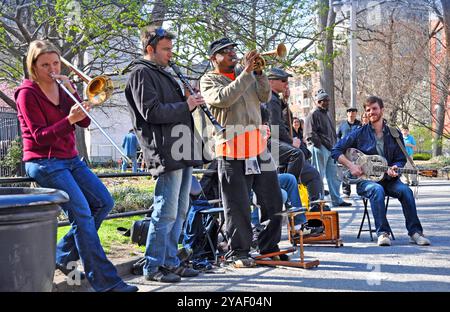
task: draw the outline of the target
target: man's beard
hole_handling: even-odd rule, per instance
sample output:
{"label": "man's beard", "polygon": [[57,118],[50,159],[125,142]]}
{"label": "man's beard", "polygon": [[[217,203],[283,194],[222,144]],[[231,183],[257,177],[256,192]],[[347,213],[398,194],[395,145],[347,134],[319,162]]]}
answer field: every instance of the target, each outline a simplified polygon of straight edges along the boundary
{"label": "man's beard", "polygon": [[[382,117],[382,114],[379,114],[371,116],[370,115],[369,119],[371,123],[375,123],[379,121]],[[372,120],[372,118],[377,118],[374,120]]]}

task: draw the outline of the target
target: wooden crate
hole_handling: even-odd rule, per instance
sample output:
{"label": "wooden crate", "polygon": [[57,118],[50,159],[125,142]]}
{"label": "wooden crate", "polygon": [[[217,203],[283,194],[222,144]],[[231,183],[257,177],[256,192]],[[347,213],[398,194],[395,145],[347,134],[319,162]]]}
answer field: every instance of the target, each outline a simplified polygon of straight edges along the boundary
{"label": "wooden crate", "polygon": [[[328,211],[322,213],[322,218],[320,212],[307,212],[306,215],[307,220],[314,219],[321,219],[324,224],[325,229],[323,234],[319,236],[311,237],[304,237],[304,244],[332,244],[338,247],[343,246],[343,243],[340,237],[339,222],[339,216],[337,211]],[[292,244],[292,239],[290,233],[290,226],[288,222],[288,237]],[[296,243],[299,244],[299,239],[297,239]]]}

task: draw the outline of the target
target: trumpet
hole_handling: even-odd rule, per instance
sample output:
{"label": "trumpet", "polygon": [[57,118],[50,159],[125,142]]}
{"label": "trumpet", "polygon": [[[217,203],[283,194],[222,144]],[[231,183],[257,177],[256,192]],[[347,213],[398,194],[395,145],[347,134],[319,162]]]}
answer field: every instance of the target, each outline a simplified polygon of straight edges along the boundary
{"label": "trumpet", "polygon": [[287,51],[286,46],[282,43],[278,45],[276,49],[265,52],[261,52],[259,57],[255,59],[255,63],[254,70],[259,71],[259,70],[263,70],[266,66],[267,64],[265,58],[264,60],[264,56],[278,57],[278,58],[282,59],[287,55]]}
{"label": "trumpet", "polygon": [[[102,75],[92,78],[83,73],[82,71],[77,68],[68,61],[62,57],[60,57],[61,62],[67,66],[72,71],[81,79],[87,84],[86,93],[88,100],[92,105],[96,106],[100,105],[104,102],[111,97],[114,88],[110,76]],[[71,92],[64,86],[63,82],[59,79],[53,78],[61,87],[71,98],[81,109],[90,119],[98,128],[102,133],[108,140],[124,158],[128,163],[132,162],[129,158],[117,145],[98,123],[89,113]]]}

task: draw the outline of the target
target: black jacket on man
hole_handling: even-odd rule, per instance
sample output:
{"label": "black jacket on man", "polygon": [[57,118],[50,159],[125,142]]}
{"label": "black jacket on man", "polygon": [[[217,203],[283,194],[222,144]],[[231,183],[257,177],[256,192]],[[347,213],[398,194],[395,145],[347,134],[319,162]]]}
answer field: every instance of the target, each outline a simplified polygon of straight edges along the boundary
{"label": "black jacket on man", "polygon": [[307,140],[308,144],[313,144],[316,148],[320,148],[323,144],[327,149],[331,151],[332,147],[336,144],[337,139],[336,132],[332,123],[331,119],[328,114],[328,110],[316,106],[308,115],[305,120],[304,126],[304,130],[303,134],[305,139]]}
{"label": "black jacket on man", "polygon": [[287,125],[284,117],[283,110],[286,109],[286,105],[284,103],[280,98],[279,95],[272,91],[272,95],[270,101],[261,105],[269,111],[269,121],[270,125],[275,125],[279,126],[279,140],[286,143],[291,144],[293,142],[289,132],[289,125]]}
{"label": "black jacket on man", "polygon": [[150,61],[142,59],[134,63],[132,71],[128,79],[125,91],[133,126],[143,152],[145,161],[153,176],[157,176],[163,173],[192,166],[197,166],[203,163],[201,155],[201,141],[197,138],[194,145],[194,124],[193,119],[180,86],[172,76],[161,67]]}

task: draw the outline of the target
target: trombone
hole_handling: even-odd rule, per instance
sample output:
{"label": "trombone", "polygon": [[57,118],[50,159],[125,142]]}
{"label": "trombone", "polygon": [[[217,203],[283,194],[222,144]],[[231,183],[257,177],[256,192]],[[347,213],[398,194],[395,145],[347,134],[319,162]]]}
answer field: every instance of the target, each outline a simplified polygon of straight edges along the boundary
{"label": "trombone", "polygon": [[[63,63],[87,84],[86,93],[88,100],[92,105],[96,106],[100,105],[109,98],[111,97],[114,88],[110,76],[102,75],[92,78],[88,76],[74,66],[68,61],[62,57],[60,57],[61,62]],[[99,124],[88,112],[72,93],[65,87],[62,81],[58,79],[54,79],[69,96],[75,101],[75,105],[78,105],[81,109],[90,119],[98,128],[102,133],[116,149],[124,158],[128,163],[132,162],[129,158],[116,144],[111,138],[104,130]]]}

